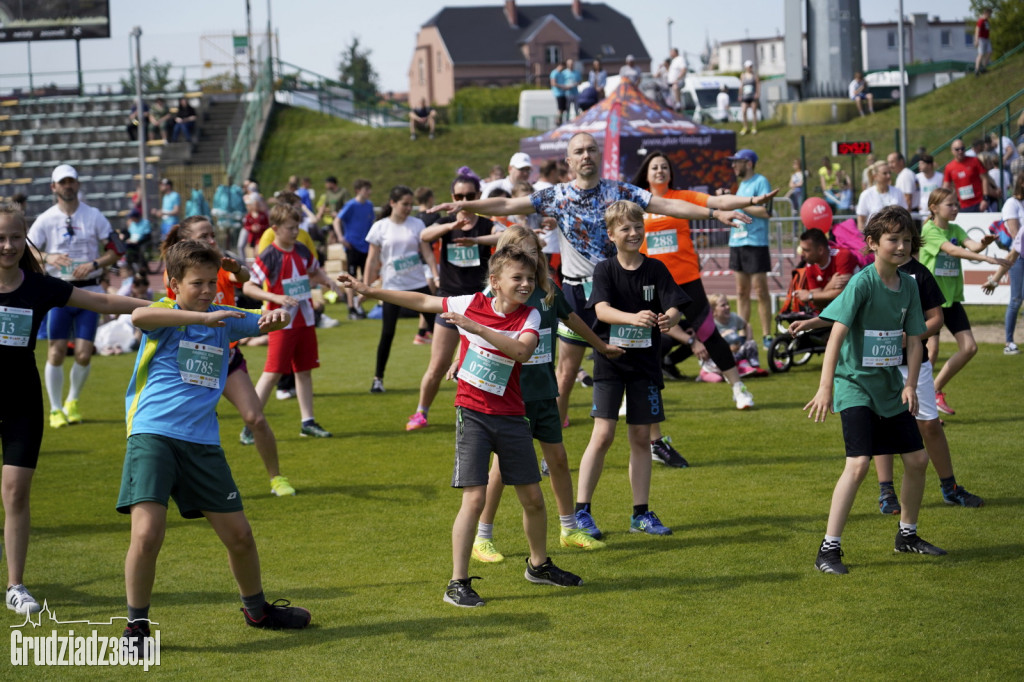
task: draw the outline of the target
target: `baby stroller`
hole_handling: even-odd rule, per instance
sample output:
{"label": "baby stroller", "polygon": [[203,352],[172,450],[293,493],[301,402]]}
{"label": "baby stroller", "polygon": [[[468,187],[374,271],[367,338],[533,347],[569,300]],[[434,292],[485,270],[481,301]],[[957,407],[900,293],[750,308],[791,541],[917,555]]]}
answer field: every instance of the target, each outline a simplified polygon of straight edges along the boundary
{"label": "baby stroller", "polygon": [[795,336],[788,331],[789,326],[793,321],[810,319],[817,316],[818,311],[812,304],[801,301],[794,293],[799,289],[807,289],[806,266],[794,269],[786,297],[775,319],[778,333],[774,338],[768,350],[768,367],[772,373],[785,373],[793,366],[799,366],[807,363],[813,355],[824,353],[829,335],[829,329],[814,330]]}

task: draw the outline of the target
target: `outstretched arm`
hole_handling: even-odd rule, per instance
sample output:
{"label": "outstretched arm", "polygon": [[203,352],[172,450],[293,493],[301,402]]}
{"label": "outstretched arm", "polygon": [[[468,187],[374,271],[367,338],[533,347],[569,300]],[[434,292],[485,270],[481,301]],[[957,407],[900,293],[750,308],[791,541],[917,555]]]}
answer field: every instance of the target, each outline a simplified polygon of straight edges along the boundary
{"label": "outstretched arm", "polygon": [[93,292],[75,286],[68,300],[68,305],[89,310],[103,314],[122,314],[131,313],[137,308],[150,306],[152,302],[143,299]]}
{"label": "outstretched arm", "polygon": [[452,214],[462,211],[490,216],[527,215],[535,213],[532,201],[528,196],[515,198],[500,197],[470,201],[454,201],[436,205],[428,211],[431,213],[442,211]]}
{"label": "outstretched arm", "polygon": [[442,297],[434,296],[413,291],[403,291],[373,288],[344,272],[337,278],[343,287],[352,289],[355,293],[417,311],[428,313],[443,313]]}
{"label": "outstretched arm", "polygon": [[196,312],[173,308],[159,307],[140,307],[133,311],[132,316],[133,325],[145,331],[150,331],[164,327],[172,327],[194,325],[200,325],[212,327],[224,327],[226,318],[244,318],[246,314],[238,310],[217,310],[209,312]]}
{"label": "outstretched arm", "polygon": [[[713,207],[710,203],[707,209],[683,200],[660,197],[652,197],[648,205],[648,210],[653,213],[691,220],[697,220],[713,218],[731,227],[735,219],[745,223],[751,223],[751,216],[732,210],[724,210]],[[772,198],[779,190],[775,190],[768,194],[755,197],[732,197],[731,202],[725,195],[721,197],[727,205],[739,204],[745,206],[759,206]]]}

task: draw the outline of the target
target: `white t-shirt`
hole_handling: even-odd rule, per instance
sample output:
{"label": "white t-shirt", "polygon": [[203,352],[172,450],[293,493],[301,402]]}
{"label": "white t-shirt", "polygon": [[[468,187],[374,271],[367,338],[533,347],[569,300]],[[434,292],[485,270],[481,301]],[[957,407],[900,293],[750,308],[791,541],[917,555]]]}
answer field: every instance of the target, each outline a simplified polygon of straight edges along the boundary
{"label": "white t-shirt", "polygon": [[861,81],[855,79],[850,82],[848,89],[849,98],[854,100],[857,96],[857,91],[861,86]]}
{"label": "white t-shirt", "polygon": [[921,194],[915,173],[908,168],[904,167],[897,176],[894,185],[905,195],[911,195],[910,206],[907,206],[908,210],[914,210],[911,208],[919,205],[921,198]]}
{"label": "white t-shirt", "polygon": [[668,83],[671,84],[676,83],[686,71],[686,64],[682,54],[673,58],[669,66],[667,77]]}
{"label": "white t-shirt", "polygon": [[1012,196],[1004,203],[1002,214],[1002,220],[1006,221],[1012,219],[1018,220],[1019,229],[1012,243],[1011,250],[1017,252],[1020,256],[1022,253],[1022,235],[1024,235],[1024,203]]}
{"label": "white t-shirt", "polygon": [[[73,238],[68,236],[68,217],[56,203],[37,217],[29,231],[28,237],[41,252],[66,254],[73,260],[73,266],[46,265],[47,274],[69,281],[74,279],[71,273],[77,265],[90,262],[101,256],[104,248],[111,236],[112,230],[110,223],[97,208],[81,203],[71,217],[70,226],[75,234]],[[90,272],[85,279],[93,279],[100,276],[102,270],[98,269]]]}
{"label": "white t-shirt", "polygon": [[[1011,194],[1013,189],[1013,179],[1009,172],[1003,170],[1000,165],[988,170],[988,174],[991,181],[995,188],[1000,190],[1003,196]],[[1002,174],[1002,185],[1000,179],[1000,174]]]}
{"label": "white t-shirt", "polygon": [[943,183],[943,177],[942,173],[935,172],[929,179],[923,172],[918,172],[916,176],[919,188],[919,200],[918,209],[920,213],[928,214],[928,201],[931,194],[934,190],[940,188]]}
{"label": "white t-shirt", "polygon": [[1007,166],[1020,156],[1020,154],[1010,138],[1003,136],[1001,138],[1001,149],[997,145],[993,150],[997,155],[1001,153],[1005,155],[1007,149],[1011,149],[1012,151],[1006,163]]}
{"label": "white t-shirt", "polygon": [[905,204],[905,198],[903,192],[899,189],[890,185],[884,194],[879,192],[876,186],[872,185],[860,195],[856,210],[856,215],[865,217],[865,223],[876,213],[884,207],[894,205],[902,206],[909,209]]}
{"label": "white t-shirt", "polygon": [[720,115],[727,121],[729,113],[730,98],[728,92],[720,91],[716,98],[716,104]]}
{"label": "white t-shirt", "polygon": [[410,216],[401,224],[393,222],[390,217],[379,220],[372,225],[366,237],[367,244],[379,246],[380,252],[382,288],[397,290],[415,290],[427,286],[420,250],[421,244],[420,236],[425,227],[424,223],[418,218]]}

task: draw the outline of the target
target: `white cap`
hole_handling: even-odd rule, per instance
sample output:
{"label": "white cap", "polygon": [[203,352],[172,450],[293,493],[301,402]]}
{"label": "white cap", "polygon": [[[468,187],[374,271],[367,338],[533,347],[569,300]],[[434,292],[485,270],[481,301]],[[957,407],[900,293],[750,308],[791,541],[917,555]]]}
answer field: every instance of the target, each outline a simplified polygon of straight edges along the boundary
{"label": "white cap", "polygon": [[744,65],[743,63],[744,68],[752,67],[754,65],[753,64],[752,60],[747,59],[749,60],[744,61]]}
{"label": "white cap", "polygon": [[75,168],[68,164],[61,164],[54,169],[51,176],[51,180],[53,183],[57,183],[66,178],[78,179],[78,174]]}
{"label": "white cap", "polygon": [[532,161],[530,156],[525,153],[520,152],[513,154],[508,166],[519,169],[530,167],[532,167]]}

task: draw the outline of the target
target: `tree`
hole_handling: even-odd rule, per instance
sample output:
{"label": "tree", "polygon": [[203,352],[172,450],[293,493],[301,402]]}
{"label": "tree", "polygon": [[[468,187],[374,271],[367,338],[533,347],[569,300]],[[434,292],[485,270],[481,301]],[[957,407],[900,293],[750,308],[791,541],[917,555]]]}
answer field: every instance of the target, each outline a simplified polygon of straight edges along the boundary
{"label": "tree", "polygon": [[971,0],[970,6],[974,19],[968,20],[968,30],[972,36],[977,18],[983,9],[991,9],[993,13],[990,21],[991,27],[991,40],[994,60],[1024,41],[1024,3],[1019,0]]}
{"label": "tree", "polygon": [[339,79],[343,87],[349,88],[352,92],[354,101],[358,105],[375,105],[379,99],[379,77],[369,61],[371,51],[360,49],[359,37],[353,37],[351,43],[342,54],[339,66]]}
{"label": "tree", "polygon": [[[142,65],[142,86],[143,93],[155,93],[166,92],[171,81],[170,71],[172,67],[171,62],[161,63],[155,58],[152,59]],[[120,79],[122,92],[133,95],[136,91],[134,70],[129,73],[127,78]]]}

